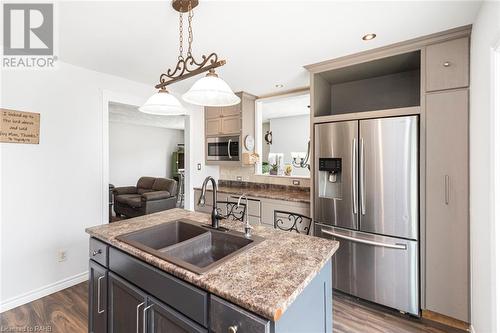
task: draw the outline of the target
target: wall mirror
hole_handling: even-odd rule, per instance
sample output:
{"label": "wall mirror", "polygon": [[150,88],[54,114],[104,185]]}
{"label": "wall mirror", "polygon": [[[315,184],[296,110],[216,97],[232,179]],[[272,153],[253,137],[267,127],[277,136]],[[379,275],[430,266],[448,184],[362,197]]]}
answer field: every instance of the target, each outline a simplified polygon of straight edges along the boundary
{"label": "wall mirror", "polygon": [[309,108],[310,102],[309,88],[297,92],[257,99],[256,101],[255,148],[256,152],[259,156],[259,161],[256,165],[256,174],[263,175],[287,177],[299,177],[310,178],[309,164],[310,112]]}

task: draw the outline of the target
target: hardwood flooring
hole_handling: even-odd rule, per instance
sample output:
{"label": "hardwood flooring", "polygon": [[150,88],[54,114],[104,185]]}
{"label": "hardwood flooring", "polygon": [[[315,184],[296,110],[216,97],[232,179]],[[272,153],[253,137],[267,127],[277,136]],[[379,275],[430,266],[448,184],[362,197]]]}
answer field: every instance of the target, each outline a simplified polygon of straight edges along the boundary
{"label": "hardwood flooring", "polygon": [[401,314],[399,312],[381,307],[367,302],[361,301],[340,293],[335,292],[333,299],[333,332],[336,333],[464,333],[464,331],[459,330],[446,326]]}
{"label": "hardwood flooring", "polygon": [[0,314],[0,332],[42,332],[63,333],[82,333],[87,332],[87,325],[88,311],[87,307],[88,293],[88,284],[85,282],[18,307]]}
{"label": "hardwood flooring", "polygon": [[[85,282],[0,314],[0,332],[28,332],[83,333],[87,332],[87,312],[88,286]],[[450,333],[463,332],[447,327],[442,327],[417,319],[409,318],[396,312],[389,311],[367,303],[358,301],[343,294],[335,293],[334,299],[333,319],[334,323],[333,332],[338,333]]]}

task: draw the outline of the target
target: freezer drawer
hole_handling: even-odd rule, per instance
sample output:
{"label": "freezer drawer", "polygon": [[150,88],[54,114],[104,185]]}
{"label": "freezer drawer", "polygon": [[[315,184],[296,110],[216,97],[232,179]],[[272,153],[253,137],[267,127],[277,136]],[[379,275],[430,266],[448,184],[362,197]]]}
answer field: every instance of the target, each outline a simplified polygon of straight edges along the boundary
{"label": "freezer drawer", "polygon": [[357,297],[380,304],[415,315],[419,316],[419,283],[418,260],[418,242],[363,233],[324,225],[315,224],[315,235],[323,238],[334,239],[340,242],[340,247],[333,258],[333,288]]}

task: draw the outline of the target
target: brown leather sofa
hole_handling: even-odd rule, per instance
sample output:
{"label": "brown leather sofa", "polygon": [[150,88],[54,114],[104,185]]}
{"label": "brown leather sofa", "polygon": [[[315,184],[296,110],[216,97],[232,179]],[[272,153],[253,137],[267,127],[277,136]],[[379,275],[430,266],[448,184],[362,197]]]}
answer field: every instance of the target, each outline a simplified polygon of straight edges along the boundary
{"label": "brown leather sofa", "polygon": [[141,177],[138,181],[136,186],[117,187],[113,189],[114,201],[114,211],[117,216],[123,215],[127,217],[135,217],[175,208],[177,200],[177,183],[174,179],[147,177]]}

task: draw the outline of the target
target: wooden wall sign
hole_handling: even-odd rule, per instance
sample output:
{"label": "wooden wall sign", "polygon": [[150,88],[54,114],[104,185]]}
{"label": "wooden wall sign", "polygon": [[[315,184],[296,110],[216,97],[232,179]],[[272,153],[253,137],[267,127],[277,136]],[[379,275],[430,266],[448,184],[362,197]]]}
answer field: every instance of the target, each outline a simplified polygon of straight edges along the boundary
{"label": "wooden wall sign", "polygon": [[6,109],[0,109],[0,142],[9,143],[34,144],[39,144],[40,120],[40,114]]}

